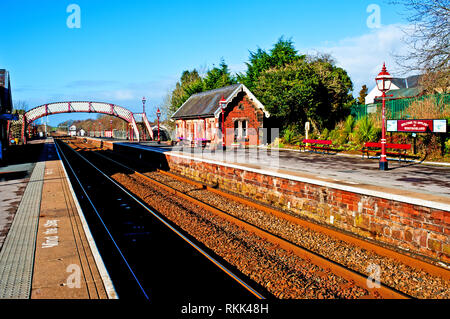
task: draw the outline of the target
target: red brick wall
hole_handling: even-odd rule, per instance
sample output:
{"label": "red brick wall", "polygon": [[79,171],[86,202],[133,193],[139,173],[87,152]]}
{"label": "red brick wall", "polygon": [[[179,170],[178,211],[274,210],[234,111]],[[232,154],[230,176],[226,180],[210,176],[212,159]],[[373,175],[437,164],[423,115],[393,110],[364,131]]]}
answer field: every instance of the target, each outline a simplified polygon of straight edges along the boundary
{"label": "red brick wall", "polygon": [[[445,262],[450,264],[450,212],[351,192],[293,180],[271,176],[234,168],[172,156],[164,154],[170,170],[199,181],[219,184],[221,188],[250,197],[283,209],[289,210],[299,216],[312,219],[320,223],[331,224],[336,227],[378,242],[390,245]],[[333,215],[333,223],[330,222]]]}
{"label": "red brick wall", "polygon": [[[263,127],[262,121],[258,121],[258,113],[262,114],[263,112],[254,106],[253,102],[249,100],[248,96],[245,93],[241,92],[233,101],[229,103],[225,112],[224,123],[226,138],[226,145],[230,146],[234,141],[234,120],[248,120],[247,128],[250,146],[259,144],[258,139],[258,129]],[[184,124],[182,120],[176,120],[176,125],[178,125],[177,134],[177,138],[181,136],[188,138],[190,131],[193,136],[193,124],[197,119],[192,120],[185,120]],[[220,131],[219,136],[221,136],[222,115],[220,114],[218,119],[215,119],[215,123],[210,123],[208,118],[207,130],[214,135],[212,141],[221,144],[222,140],[216,136],[216,123],[220,123],[220,125],[217,129]],[[204,136],[203,124],[202,124],[200,136]],[[186,129],[183,130],[184,125],[186,125]],[[260,119],[264,118],[260,115]]]}
{"label": "red brick wall", "polygon": [[[262,113],[262,111],[255,107],[253,103],[249,99],[245,93],[241,92],[233,101],[228,104],[227,109],[225,113],[225,121],[224,125],[226,132],[227,136],[226,141],[226,145],[231,145],[234,141],[234,121],[238,119],[247,120],[248,122],[247,127],[249,134],[249,139],[250,145],[258,144],[258,129],[263,127],[263,123],[258,120],[257,113]],[[219,120],[221,124],[221,115]]]}

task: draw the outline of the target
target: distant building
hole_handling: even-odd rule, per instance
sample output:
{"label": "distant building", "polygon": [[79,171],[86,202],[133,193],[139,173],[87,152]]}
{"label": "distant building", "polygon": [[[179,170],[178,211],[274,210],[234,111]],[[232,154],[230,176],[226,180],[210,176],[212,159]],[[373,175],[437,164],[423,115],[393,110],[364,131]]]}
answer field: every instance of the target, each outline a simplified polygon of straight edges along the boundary
{"label": "distant building", "polygon": [[77,130],[76,126],[74,125],[73,125],[69,127],[69,136],[76,136]]}
{"label": "distant building", "polygon": [[206,141],[220,146],[222,142],[222,112],[219,102],[223,97],[226,101],[226,106],[224,116],[224,125],[226,137],[226,145],[237,144],[244,145],[258,145],[262,143],[264,139],[262,130],[269,115],[264,106],[242,83],[233,85],[192,95],[172,116],[172,120],[176,122],[176,139],[192,142]]}
{"label": "distant building", "polygon": [[[419,75],[415,75],[407,78],[393,78],[390,91],[385,94],[394,96],[387,98],[390,99],[408,98],[417,96],[421,94],[423,90],[419,84],[420,77]],[[377,98],[381,97],[382,93],[378,89],[376,85],[368,94],[365,99],[365,105],[376,103],[378,102]]]}
{"label": "distant building", "polygon": [[78,131],[78,135],[81,136],[85,136],[86,135],[86,131],[83,129],[81,129]]}
{"label": "distant building", "polygon": [[[4,114],[8,114],[12,113],[13,104],[12,101],[10,82],[9,72],[4,69],[0,69],[0,115]],[[8,126],[8,121],[5,119],[0,119],[0,162],[4,156],[4,151],[9,144],[9,140],[7,128]]]}
{"label": "distant building", "polygon": [[9,72],[8,71],[4,69],[0,69],[0,114],[5,113],[11,113],[13,105],[12,100]]}

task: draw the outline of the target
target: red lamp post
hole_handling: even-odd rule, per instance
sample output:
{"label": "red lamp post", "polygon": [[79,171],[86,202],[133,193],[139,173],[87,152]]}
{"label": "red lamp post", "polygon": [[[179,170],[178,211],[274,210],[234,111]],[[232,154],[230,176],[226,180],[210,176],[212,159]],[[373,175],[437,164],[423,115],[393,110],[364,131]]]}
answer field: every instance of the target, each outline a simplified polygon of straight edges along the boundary
{"label": "red lamp post", "polygon": [[158,108],[156,113],[157,117],[158,133],[158,144],[160,144],[160,119],[161,113],[159,108]]}
{"label": "red lamp post", "polygon": [[388,170],[388,163],[386,155],[386,139],[385,124],[386,120],[385,111],[385,106],[386,92],[390,90],[391,85],[392,81],[392,77],[387,71],[384,62],[382,70],[378,75],[375,80],[378,88],[382,93],[382,130],[381,149],[381,153],[379,165],[379,170]]}
{"label": "red lamp post", "polygon": [[224,115],[227,102],[226,101],[224,98],[224,96],[221,97],[223,98],[219,101],[219,105],[221,109],[222,113],[222,149],[225,150],[226,148],[225,134],[224,121]]}
{"label": "red lamp post", "polygon": [[145,112],[145,104],[146,100],[145,95],[142,99],[143,107],[143,115]]}
{"label": "red lamp post", "polygon": [[110,124],[111,138],[113,138],[113,128],[112,124],[113,122],[111,118],[110,120]]}

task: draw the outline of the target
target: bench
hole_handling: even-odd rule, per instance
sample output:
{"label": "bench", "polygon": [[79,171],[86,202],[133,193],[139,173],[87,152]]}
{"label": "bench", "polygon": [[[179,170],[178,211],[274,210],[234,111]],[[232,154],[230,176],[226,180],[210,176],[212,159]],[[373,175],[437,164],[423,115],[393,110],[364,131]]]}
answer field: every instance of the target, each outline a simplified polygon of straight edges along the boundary
{"label": "bench", "polygon": [[211,142],[210,140],[203,138],[195,138],[194,142],[193,140],[191,144],[193,146],[201,146],[202,148],[206,147],[207,144]]}
{"label": "bench", "polygon": [[[400,161],[402,160],[402,156],[405,161],[406,161],[406,152],[411,149],[411,144],[396,144],[386,143],[386,155],[394,156],[398,156]],[[376,156],[381,155],[381,149],[382,145],[381,143],[367,142],[366,142],[361,150],[362,152],[362,158],[364,158],[364,154],[366,154],[368,159],[369,157],[369,153],[371,152],[375,153]],[[388,151],[388,149],[391,150],[395,150],[393,151]]]}
{"label": "bench", "polygon": [[[304,150],[305,152],[306,148],[310,148],[312,151],[321,150],[325,151],[327,154],[331,150],[330,146],[332,145],[332,141],[330,140],[319,140],[307,139],[303,139],[301,143],[300,142],[300,147],[303,148],[303,152]],[[310,144],[309,146],[306,144]]]}

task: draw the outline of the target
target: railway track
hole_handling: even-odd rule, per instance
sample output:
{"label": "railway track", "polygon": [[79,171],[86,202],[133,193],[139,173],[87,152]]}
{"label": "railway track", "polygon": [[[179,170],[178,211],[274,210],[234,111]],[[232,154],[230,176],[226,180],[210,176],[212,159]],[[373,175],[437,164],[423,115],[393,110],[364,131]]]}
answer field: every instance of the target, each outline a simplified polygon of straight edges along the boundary
{"label": "railway track", "polygon": [[[262,219],[270,215],[270,221],[261,227],[274,231],[274,227],[267,227],[267,225],[279,224],[283,231],[275,230],[277,234],[289,240],[303,245],[309,240],[306,247],[354,270],[369,275],[374,266],[382,265],[379,269],[384,273],[381,280],[387,285],[416,298],[446,299],[450,298],[450,272],[447,268],[426,261],[412,253],[406,253],[397,249],[378,245],[331,228],[304,220],[295,215],[285,211],[281,211],[257,202],[203,184],[165,171],[157,170],[159,173],[144,173],[155,177],[161,174],[185,184],[191,184],[199,189],[189,191],[197,198],[207,199],[208,203],[225,207],[230,205],[222,205],[228,199],[241,205],[234,205],[233,209],[228,210],[234,215],[244,207],[256,208],[250,213]],[[325,245],[314,245],[308,237],[312,237],[317,242],[323,242]],[[213,200],[208,199],[207,193],[217,194]],[[256,218],[247,218],[254,223],[260,223]],[[282,232],[287,229],[292,232],[287,235]],[[109,155],[120,156],[118,154],[108,151]],[[225,198],[226,200],[217,200],[217,198]],[[292,225],[295,225],[295,230],[292,230]]]}
{"label": "railway track", "polygon": [[[155,303],[170,299],[184,298],[188,296],[202,298],[202,300],[215,300],[230,296],[248,298],[252,300],[265,299],[265,290],[237,272],[231,265],[217,257],[200,243],[174,225],[158,212],[147,205],[105,174],[88,160],[75,152],[71,152],[57,141],[56,146],[62,158],[71,179],[75,180],[74,188],[80,199],[80,203],[106,266],[120,298],[145,299]],[[190,264],[183,262],[189,257]]]}
{"label": "railway track", "polygon": [[[102,154],[94,153],[105,159],[121,167],[131,174],[143,179],[158,188],[164,190],[169,193],[192,203],[250,232],[259,236],[285,250],[293,253],[297,256],[318,266],[323,270],[329,271],[345,279],[370,292],[370,297],[399,298],[406,298],[410,296],[387,285],[382,283],[378,289],[368,289],[367,284],[367,274],[363,274],[348,267],[323,256],[317,253],[283,238],[277,234],[275,234],[245,220],[216,207],[207,202],[198,199],[198,197],[189,195],[187,191],[180,190],[165,183],[141,173],[128,166]],[[305,222],[286,214],[244,199],[201,184],[167,172],[160,171],[157,173],[181,182],[191,184],[199,190],[212,192],[231,200],[260,209],[266,212],[294,223],[305,223]],[[407,256],[399,257],[394,252],[343,234],[334,234],[335,237],[352,242],[391,258],[396,258],[406,260],[411,263],[416,261]],[[417,261],[416,266],[426,269],[431,272],[437,272],[444,275],[447,274],[437,267],[435,268],[431,265]],[[96,148],[91,147],[77,146],[83,149],[95,150]],[[316,231],[325,231],[322,229],[318,229],[316,224]]]}

